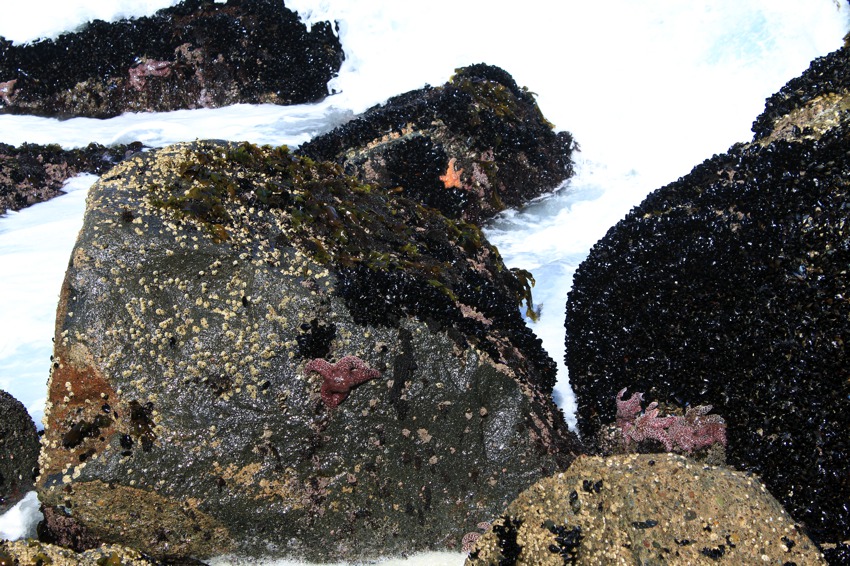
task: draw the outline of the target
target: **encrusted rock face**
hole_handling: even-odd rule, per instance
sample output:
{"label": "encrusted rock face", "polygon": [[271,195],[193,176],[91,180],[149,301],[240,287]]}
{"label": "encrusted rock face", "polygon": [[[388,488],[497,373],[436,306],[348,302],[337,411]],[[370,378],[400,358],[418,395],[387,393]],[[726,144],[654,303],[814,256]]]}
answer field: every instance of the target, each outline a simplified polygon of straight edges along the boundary
{"label": "encrusted rock face", "polygon": [[42,145],[25,143],[17,147],[0,143],[0,214],[4,214],[9,210],[19,210],[36,203],[45,201],[62,194],[62,185],[68,178],[84,172],[96,174],[103,174],[117,162],[143,148],[141,143],[135,142],[128,145],[120,145],[108,147],[93,143],[83,148],[65,150],[57,145]]}
{"label": "encrusted rock face", "polygon": [[26,409],[19,401],[4,391],[0,390],[0,462],[0,515],[23,498],[27,492],[33,490],[39,451],[39,439],[36,427]]}
{"label": "encrusted rock face", "polygon": [[346,173],[357,175],[361,180],[403,190],[405,195],[440,211],[447,216],[477,223],[507,208],[521,206],[555,187],[572,175],[571,154],[574,148],[572,136],[566,132],[556,132],[540,111],[531,92],[518,86],[510,75],[498,67],[478,64],[459,69],[448,83],[436,88],[428,87],[394,97],[344,125],[301,146],[297,151],[314,159],[331,160],[343,164]]}
{"label": "encrusted rock face", "polygon": [[115,545],[103,545],[98,548],[79,553],[66,548],[33,540],[4,541],[0,539],[0,565],[18,565],[41,564],[53,566],[155,566],[161,563],[135,550]]}
{"label": "encrusted rock face", "polygon": [[467,566],[502,564],[561,566],[565,564],[667,564],[676,565],[749,564],[825,564],[818,549],[756,478],[727,468],[704,466],[684,457],[670,454],[611,456],[610,458],[580,456],[566,472],[541,480],[520,495],[478,540],[466,562]]}
{"label": "encrusted rock face", "polygon": [[850,255],[850,153],[850,127],[846,110],[850,105],[850,51],[843,49],[813,63],[812,68],[769,101],[768,114],[756,121],[757,138],[700,164],[687,176],[653,193],[597,243],[577,271],[567,305],[567,363],[578,402],[578,422],[581,433],[594,436],[601,424],[614,421],[613,397],[624,387],[645,392],[648,398],[676,406],[710,404],[727,422],[727,459],[732,466],[757,472],[771,491],[819,544],[850,539],[850,365],[845,344],[850,340],[850,302],[848,298]]}
{"label": "encrusted rock face", "polygon": [[343,59],[342,48],[329,23],[318,23],[309,30],[280,0],[228,0],[225,5],[211,0],[187,0],[176,6],[158,11],[154,16],[108,23],[96,19],[77,32],[63,34],[56,39],[16,46],[0,37],[0,112],[34,114],[64,117],[77,116],[109,117],[129,111],[164,111],[182,108],[216,107],[236,103],[298,104],[319,100],[327,96],[327,83],[338,71]]}
{"label": "encrusted rock face", "polygon": [[409,198],[343,175],[338,165],[293,156],[285,149],[198,141],[136,156],[113,169],[91,188],[84,224],[62,288],[38,490],[45,506],[55,506],[94,538],[125,543],[161,558],[204,557],[224,553],[301,557],[316,561],[344,560],[418,550],[459,548],[461,537],[474,524],[495,514],[532,482],[569,464],[579,446],[551,399],[555,365],[519,316],[518,305],[528,293],[527,281],[508,270],[476,226],[449,219]]}

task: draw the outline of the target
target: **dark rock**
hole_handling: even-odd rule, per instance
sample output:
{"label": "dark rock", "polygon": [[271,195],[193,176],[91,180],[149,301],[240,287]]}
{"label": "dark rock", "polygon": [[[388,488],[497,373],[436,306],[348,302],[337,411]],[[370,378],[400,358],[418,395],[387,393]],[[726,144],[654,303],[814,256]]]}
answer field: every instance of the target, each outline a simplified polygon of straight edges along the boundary
{"label": "dark rock", "polygon": [[[674,406],[710,404],[728,423],[727,460],[736,468],[754,471],[818,544],[850,539],[850,366],[845,346],[850,339],[850,300],[847,295],[850,258],[850,204],[850,123],[847,118],[848,94],[845,84],[823,83],[788,114],[756,123],[757,139],[709,159],[678,181],[656,191],[597,243],[577,271],[567,305],[567,365],[578,402],[578,427],[591,438],[603,423],[614,421],[614,397],[622,387],[646,392],[647,397]],[[844,48],[813,64],[812,69],[850,67],[850,52]],[[810,70],[804,77],[816,82],[821,75]]]}
{"label": "dark rock", "polygon": [[843,543],[832,545],[825,545],[823,552],[828,563],[838,565],[850,564],[850,544]]}
{"label": "dark rock", "polygon": [[320,100],[327,95],[327,83],[338,71],[343,59],[342,48],[328,21],[315,24],[310,31],[280,0],[229,0],[225,5],[211,0],[187,0],[176,6],[160,10],[153,16],[108,23],[96,19],[78,31],[20,46],[0,38],[0,112],[68,117],[75,116],[110,117],[129,111],[165,111],[183,108],[216,107],[237,103],[299,104]]}
{"label": "dark rock", "polygon": [[77,552],[81,552],[98,547],[101,542],[82,525],[77,522],[66,510],[59,507],[48,507],[42,506],[41,510],[44,518],[37,526],[37,532],[39,540],[44,543],[60,546]]}
{"label": "dark rock", "polygon": [[107,147],[93,143],[83,148],[64,150],[58,145],[41,145],[25,143],[18,147],[0,143],[0,214],[4,214],[9,210],[20,210],[30,205],[45,201],[62,194],[62,186],[67,179],[81,173],[103,174],[121,160],[144,148],[141,143],[135,142],[130,144]]}
{"label": "dark rock", "polygon": [[466,566],[503,564],[560,566],[568,564],[666,564],[675,565],[710,564],[721,557],[728,564],[825,564],[823,557],[815,544],[798,528],[775,498],[768,493],[756,478],[724,467],[710,467],[681,456],[669,454],[598,457],[580,457],[564,472],[541,480],[520,495],[493,524],[492,529],[478,540],[466,562]]}
{"label": "dark rock", "polygon": [[[836,103],[842,98],[838,93],[850,89],[850,67],[847,63],[845,55],[836,55],[846,50],[846,45],[843,50],[814,60],[806,71],[799,77],[792,79],[777,93],[767,99],[765,110],[755,121],[752,127],[756,139],[762,139],[789,130],[794,131],[793,117],[797,119],[797,135],[800,127],[811,127],[826,118],[832,118],[834,126],[836,116],[834,112],[824,113],[825,103],[830,100]],[[841,109],[846,111],[850,105],[843,101]]]}
{"label": "dark rock", "polygon": [[527,290],[523,280],[506,267],[476,226],[445,217],[405,196],[343,175],[338,165],[295,156],[286,149],[197,141],[138,155],[105,174],[90,191],[87,212],[60,297],[39,490],[44,505],[63,508],[100,541],[121,541],[159,558],[206,557],[223,553],[286,556],[317,561],[351,560],[431,549],[456,549],[467,526],[493,515],[532,482],[567,465],[581,448],[551,398],[556,368],[518,313]]}
{"label": "dark rock", "polygon": [[335,161],[343,165],[345,172],[368,182],[388,187],[401,187],[406,196],[439,210],[448,217],[478,223],[509,207],[518,207],[552,189],[573,174],[571,154],[575,147],[570,133],[553,131],[553,127],[543,116],[530,91],[519,87],[508,73],[497,67],[478,64],[459,69],[447,84],[436,88],[428,87],[396,96],[340,127],[301,146],[297,152],[314,159]]}
{"label": "dark rock", "polygon": [[19,501],[30,491],[34,489],[34,481],[38,471],[39,439],[35,424],[24,406],[16,399],[4,391],[0,390],[0,460],[0,514],[5,512]]}

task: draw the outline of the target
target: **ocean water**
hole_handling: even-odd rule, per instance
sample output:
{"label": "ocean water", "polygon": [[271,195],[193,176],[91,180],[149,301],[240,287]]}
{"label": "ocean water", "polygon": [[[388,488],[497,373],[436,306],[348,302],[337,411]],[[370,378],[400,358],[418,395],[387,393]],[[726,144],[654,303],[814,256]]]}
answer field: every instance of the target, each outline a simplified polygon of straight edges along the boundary
{"label": "ocean water", "polygon": [[[530,270],[537,281],[533,294],[542,316],[530,323],[560,367],[555,398],[572,424],[575,406],[564,364],[564,306],[575,269],[598,239],[651,191],[677,178],[705,159],[751,137],[750,127],[767,97],[804,70],[812,59],[838,48],[850,27],[850,9],[844,0],[660,0],[583,3],[534,0],[512,3],[433,0],[427,3],[372,0],[291,0],[285,3],[308,23],[330,19],[337,21],[346,59],[339,75],[329,86],[335,94],[318,104],[283,107],[252,105],[152,114],[130,114],[106,120],[80,118],[63,121],[27,116],[0,116],[0,143],[57,143],[70,149],[94,141],[105,144],[138,140],[155,147],[198,138],[214,138],[296,146],[390,96],[428,84],[443,84],[459,66],[482,62],[501,66],[535,94],[545,116],[560,130],[572,131],[581,148],[575,178],[521,210],[506,211],[487,226],[487,234],[510,266]],[[56,302],[70,252],[81,223],[86,192],[96,177],[83,175],[68,182],[66,195],[0,219],[0,387],[22,401],[38,423],[42,419]],[[171,0],[30,0],[3,7],[0,35],[20,43],[69,31],[94,17],[106,20],[146,14],[175,3]],[[34,505],[31,499],[0,517],[0,537],[17,538],[32,533]],[[419,556],[422,564],[462,564],[461,554]]]}

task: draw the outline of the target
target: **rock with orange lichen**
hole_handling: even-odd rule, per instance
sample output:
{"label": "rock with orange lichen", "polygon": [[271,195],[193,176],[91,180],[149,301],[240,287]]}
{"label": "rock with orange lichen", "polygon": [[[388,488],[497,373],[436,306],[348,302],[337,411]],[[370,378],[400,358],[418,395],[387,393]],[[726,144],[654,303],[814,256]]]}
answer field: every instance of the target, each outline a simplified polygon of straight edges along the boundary
{"label": "rock with orange lichen", "polygon": [[60,294],[38,487],[48,526],[87,547],[100,542],[122,542],[164,561],[226,554],[300,559],[316,562],[368,560],[382,555],[428,550],[458,550],[468,528],[488,518],[534,481],[569,464],[582,447],[551,398],[556,368],[518,312],[526,290],[523,278],[507,268],[476,226],[447,217],[404,195],[346,176],[339,165],[294,155],[285,149],[204,140],[135,155],[106,174],[90,190],[85,218]]}
{"label": "rock with orange lichen", "polygon": [[668,564],[672,565],[755,564],[826,564],[816,546],[755,477],[723,467],[705,466],[685,457],[671,454],[609,456],[609,458],[579,457],[566,471],[539,481],[514,500],[494,522],[489,532],[478,539],[466,562],[467,566],[502,564],[560,566],[564,564]]}
{"label": "rock with orange lichen", "polygon": [[571,155],[575,148],[571,134],[557,131],[543,116],[530,91],[519,87],[510,75],[499,67],[477,64],[457,70],[449,82],[439,87],[428,87],[396,96],[349,122],[301,146],[297,152],[310,157],[341,162],[348,173],[404,194],[451,217],[478,223],[507,208],[522,206],[534,198],[554,189],[573,174]]}

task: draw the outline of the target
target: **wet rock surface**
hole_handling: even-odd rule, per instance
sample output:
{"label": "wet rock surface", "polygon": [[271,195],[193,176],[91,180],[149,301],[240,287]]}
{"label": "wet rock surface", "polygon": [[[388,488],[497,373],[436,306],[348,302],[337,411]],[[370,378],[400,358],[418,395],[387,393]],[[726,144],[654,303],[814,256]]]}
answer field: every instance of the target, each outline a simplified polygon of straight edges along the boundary
{"label": "wet rock surface", "polygon": [[768,110],[774,114],[755,123],[756,139],[705,161],[680,180],[654,192],[600,240],[577,271],[567,305],[567,363],[578,402],[578,426],[582,434],[591,436],[616,417],[611,400],[623,387],[679,409],[708,403],[727,423],[729,465],[758,473],[770,491],[825,549],[829,559],[842,551],[829,546],[850,539],[850,487],[846,472],[850,467],[850,371],[845,344],[850,338],[850,303],[847,296],[850,256],[848,188],[850,181],[850,128],[846,111],[848,96],[846,81],[826,81],[820,69],[850,69],[850,56],[846,48],[812,64],[812,69],[781,92],[808,92],[786,107],[771,98]]}
{"label": "wet rock surface", "polygon": [[31,205],[48,200],[63,193],[61,189],[67,179],[81,173],[102,174],[122,160],[143,148],[141,143],[136,142],[126,145],[120,145],[108,147],[93,143],[83,148],[65,150],[57,145],[22,144],[18,147],[0,143],[0,215],[10,210],[20,210]]}
{"label": "wet rock surface", "polygon": [[91,188],[84,223],[61,291],[38,490],[44,506],[57,508],[98,541],[119,541],[158,558],[207,557],[225,553],[298,557],[314,561],[345,560],[430,549],[459,549],[463,532],[499,511],[532,482],[567,466],[581,448],[551,398],[556,368],[517,310],[529,291],[528,280],[507,268],[476,226],[448,218],[399,193],[343,175],[339,166],[292,155],[285,149],[218,142],[195,142],[137,155],[117,166]]}
{"label": "wet rock surface", "polygon": [[23,498],[27,492],[33,490],[37,467],[39,451],[39,439],[36,427],[23,404],[6,392],[0,389],[0,462],[0,514],[5,512]]}
{"label": "wet rock surface", "polygon": [[315,159],[335,161],[342,164],[346,173],[358,176],[361,180],[399,189],[408,197],[439,210],[447,216],[478,223],[507,208],[523,206],[532,199],[552,190],[573,174],[571,155],[575,145],[568,132],[555,132],[538,107],[531,92],[518,86],[510,74],[498,67],[478,64],[458,69],[449,82],[439,87],[428,87],[397,96],[371,109],[346,124],[299,147],[298,153]]}
{"label": "wet rock surface", "polygon": [[273,0],[230,0],[224,4],[206,0],[189,0],[157,12],[154,16],[108,23],[96,19],[78,31],[24,45],[14,45],[0,37],[0,112],[67,117],[75,116],[110,117],[126,112],[165,111],[183,108],[217,107],[237,103],[299,104],[320,100],[328,94],[327,83],[337,73],[344,57],[337,37],[328,21],[315,24],[310,30],[281,2]]}
{"label": "wet rock surface", "polygon": [[781,506],[755,477],[723,467],[704,466],[684,457],[670,454],[611,456],[610,458],[580,456],[566,471],[540,481],[521,494],[477,541],[466,562],[467,566],[499,564],[536,565],[595,564],[825,564],[815,544],[801,532]]}

